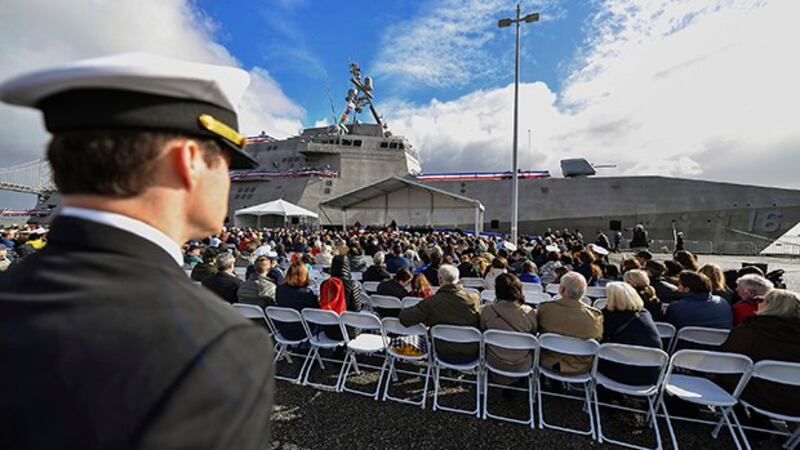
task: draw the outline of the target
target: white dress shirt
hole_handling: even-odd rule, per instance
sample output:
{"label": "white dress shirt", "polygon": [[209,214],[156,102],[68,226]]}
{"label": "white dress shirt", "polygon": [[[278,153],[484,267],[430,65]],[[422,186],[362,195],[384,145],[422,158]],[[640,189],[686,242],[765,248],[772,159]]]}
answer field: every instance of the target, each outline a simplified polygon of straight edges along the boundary
{"label": "white dress shirt", "polygon": [[178,265],[183,266],[183,257],[180,246],[168,236],[159,230],[141,221],[122,215],[105,211],[66,206],[62,208],[60,215],[65,216],[78,218],[118,228],[134,234],[157,245],[165,251],[175,260]]}

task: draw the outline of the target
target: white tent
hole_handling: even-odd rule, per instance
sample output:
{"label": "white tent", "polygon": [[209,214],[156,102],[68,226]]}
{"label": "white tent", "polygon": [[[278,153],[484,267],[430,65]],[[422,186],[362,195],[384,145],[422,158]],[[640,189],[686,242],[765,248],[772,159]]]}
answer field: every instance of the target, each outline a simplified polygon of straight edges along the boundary
{"label": "white tent", "polygon": [[308,219],[317,220],[318,216],[317,214],[281,199],[270,202],[252,206],[238,210],[234,214],[234,222],[236,226],[256,226],[281,227],[286,226],[287,220],[297,217],[298,221],[291,221],[295,224],[307,223]]}

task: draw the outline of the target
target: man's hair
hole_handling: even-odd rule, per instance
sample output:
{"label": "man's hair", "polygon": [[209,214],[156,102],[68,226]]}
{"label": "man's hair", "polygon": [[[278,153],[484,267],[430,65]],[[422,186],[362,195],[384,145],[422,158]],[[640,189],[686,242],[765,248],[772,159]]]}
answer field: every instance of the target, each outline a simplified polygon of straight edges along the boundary
{"label": "man's hair", "polygon": [[212,167],[218,164],[222,149],[216,141],[210,138],[188,136],[174,132],[105,129],[101,130],[84,130],[64,132],[54,135],[48,146],[47,157],[52,170],[53,181],[62,194],[91,194],[117,198],[130,198],[140,194],[151,185],[159,157],[165,146],[169,141],[182,138],[195,140],[201,148],[205,162]]}
{"label": "man's hair", "polygon": [[756,274],[747,274],[737,279],[737,286],[741,285],[746,288],[754,290],[756,292],[756,296],[763,297],[772,290],[774,286],[773,283],[764,277]]}
{"label": "man's hair", "polygon": [[373,256],[373,264],[379,266],[383,265],[385,260],[385,253],[382,251],[377,251]]}
{"label": "man's hair", "polygon": [[586,292],[587,284],[585,277],[581,274],[577,272],[568,272],[560,278],[560,286],[563,291],[563,296],[573,300],[580,301]]}
{"label": "man's hair", "polygon": [[666,268],[664,264],[658,261],[652,260],[648,260],[645,264],[645,268],[652,276],[656,277],[660,277],[666,270]]}
{"label": "man's hair", "polygon": [[270,260],[266,257],[259,257],[254,264],[254,268],[256,273],[263,275],[267,274],[271,266]]}
{"label": "man's hair", "polygon": [[454,284],[458,283],[459,279],[459,273],[458,269],[454,266],[449,264],[442,264],[439,268],[437,273],[442,285],[447,285]]}
{"label": "man's hair", "polygon": [[693,293],[712,293],[712,284],[710,279],[706,275],[689,270],[685,270],[679,273],[679,284],[686,288]]}
{"label": "man's hair", "polygon": [[412,275],[411,271],[406,268],[401,268],[403,269],[398,270],[396,274],[395,275],[395,279],[399,282],[407,282],[411,280],[412,279]]}
{"label": "man's hair", "polygon": [[536,274],[537,272],[536,264],[530,261],[525,261],[522,266],[523,272],[526,273],[532,273]]}
{"label": "man's hair", "polygon": [[230,269],[234,267],[235,262],[235,258],[232,254],[228,253],[222,253],[216,257],[215,265],[216,265],[218,271],[225,271]]}

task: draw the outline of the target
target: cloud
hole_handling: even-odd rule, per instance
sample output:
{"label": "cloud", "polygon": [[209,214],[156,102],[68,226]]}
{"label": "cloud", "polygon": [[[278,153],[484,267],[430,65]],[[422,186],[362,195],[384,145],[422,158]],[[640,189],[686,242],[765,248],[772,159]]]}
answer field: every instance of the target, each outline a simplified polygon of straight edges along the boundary
{"label": "cloud", "polygon": [[[495,75],[497,55],[493,54],[489,44],[503,36],[496,32],[497,20],[504,14],[508,16],[513,13],[513,6],[503,0],[448,0],[433,3],[418,16],[389,27],[382,40],[381,48],[370,72],[405,88],[417,83],[430,87],[445,88],[466,86],[471,81]],[[550,20],[561,15],[557,2],[546,0],[527,2],[536,5],[536,9],[542,10],[542,20]],[[526,10],[534,6],[526,4]]]}
{"label": "cloud", "polygon": [[[241,66],[234,56],[213,38],[221,27],[188,0],[67,0],[54,2],[45,0],[11,0],[3,3],[3,13],[0,18],[0,81],[25,72],[68,61],[126,51],[144,51],[201,62]],[[263,129],[280,138],[295,133],[302,125],[303,110],[286,97],[280,87],[265,69],[254,67],[250,69],[252,83],[244,98],[240,117],[243,133],[254,133]],[[4,166],[41,157],[47,137],[38,112],[0,104],[0,121],[3,125]]]}
{"label": "cloud", "polygon": [[[527,83],[520,86],[520,154],[523,168],[545,168],[558,172],[560,158],[583,156],[596,163],[616,163],[619,167],[613,174],[658,174],[750,183],[800,187],[800,179],[790,170],[778,167],[781,160],[800,149],[800,130],[796,123],[800,92],[795,85],[800,77],[800,64],[794,56],[800,32],[793,19],[800,15],[800,2],[727,0],[695,0],[652,2],[605,0],[598,9],[601,13],[589,20],[589,37],[561,91],[556,93],[543,83]],[[421,106],[395,101],[382,106],[393,132],[406,135],[420,150],[427,171],[509,169],[511,156],[513,85],[477,91],[445,103],[435,100]],[[533,156],[527,150],[527,129],[532,129]]]}

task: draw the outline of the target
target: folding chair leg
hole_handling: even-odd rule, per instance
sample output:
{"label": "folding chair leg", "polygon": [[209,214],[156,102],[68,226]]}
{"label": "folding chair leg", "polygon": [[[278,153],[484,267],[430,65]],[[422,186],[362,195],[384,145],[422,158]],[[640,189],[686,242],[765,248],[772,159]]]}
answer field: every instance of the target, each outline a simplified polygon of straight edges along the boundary
{"label": "folding chair leg", "polygon": [[440,388],[440,367],[437,365],[434,369],[434,393],[433,404],[432,408],[434,412],[438,410],[438,395]]}
{"label": "folding chair leg", "polygon": [[797,427],[787,440],[783,445],[783,448],[786,449],[793,450],[800,442],[800,426]]}
{"label": "folding chair leg", "polygon": [[384,401],[388,400],[387,399],[389,387],[392,381],[398,381],[394,376],[393,378],[395,367],[395,362],[394,357],[388,356],[386,357],[390,360],[389,365],[389,370],[388,374],[387,381],[384,386],[384,389],[382,399]]}
{"label": "folding chair leg", "polygon": [[741,437],[743,443],[746,450],[750,450],[751,448],[748,441],[743,428],[742,427],[735,412],[733,407],[729,408],[730,415],[733,419],[733,421]]}
{"label": "folding chair leg", "polygon": [[663,392],[659,400],[660,405],[664,413],[665,422],[666,422],[671,441],[672,447],[673,449],[678,450],[678,445],[675,433],[674,432],[666,405],[663,396]]}
{"label": "folding chair leg", "polygon": [[593,391],[594,407],[595,411],[595,415],[597,423],[597,438],[598,442],[602,444],[604,442],[604,438],[602,430],[602,424],[601,415],[600,411],[597,391],[596,387]]}

